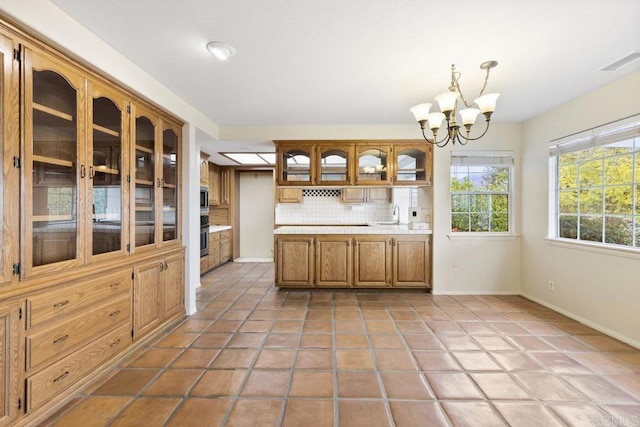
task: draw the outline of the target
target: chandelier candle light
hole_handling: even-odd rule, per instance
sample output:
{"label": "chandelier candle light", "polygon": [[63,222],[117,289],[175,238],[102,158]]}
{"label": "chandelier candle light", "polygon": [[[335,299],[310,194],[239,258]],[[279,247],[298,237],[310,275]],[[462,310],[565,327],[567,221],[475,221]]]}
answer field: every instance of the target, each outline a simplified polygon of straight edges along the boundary
{"label": "chandelier candle light", "polygon": [[[440,147],[446,146],[450,141],[453,145],[457,142],[461,145],[465,145],[468,141],[477,140],[483,137],[488,132],[491,116],[495,109],[498,93],[484,94],[488,81],[490,70],[498,65],[498,61],[487,61],[479,65],[481,69],[486,70],[486,75],[484,83],[479,95],[472,104],[468,104],[461,92],[459,81],[461,74],[455,70],[455,63],[451,67],[451,83],[448,91],[435,97],[441,111],[430,113],[431,103],[418,104],[410,109],[420,125],[424,139],[428,142]],[[484,114],[486,121],[486,127],[483,133],[479,136],[471,138],[470,131],[479,113]],[[446,119],[447,129],[447,134],[438,142],[437,135],[444,119]],[[459,112],[462,123],[466,131],[466,136],[460,132],[461,125],[456,121],[456,112]],[[429,139],[424,132],[427,123],[433,134],[433,138]],[[459,98],[467,108],[457,110]],[[470,108],[475,104],[479,108]]]}

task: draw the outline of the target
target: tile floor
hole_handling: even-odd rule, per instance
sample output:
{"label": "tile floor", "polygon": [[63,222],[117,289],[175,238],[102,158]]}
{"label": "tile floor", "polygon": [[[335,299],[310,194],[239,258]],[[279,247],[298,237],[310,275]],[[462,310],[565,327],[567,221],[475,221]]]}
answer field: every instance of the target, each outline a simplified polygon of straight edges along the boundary
{"label": "tile floor", "polygon": [[523,298],[511,296],[434,296],[416,291],[280,291],[273,287],[273,263],[230,263],[204,276],[198,298],[199,311],[126,359],[48,420],[44,425],[67,426],[337,426],[589,426],[640,426],[640,351]]}

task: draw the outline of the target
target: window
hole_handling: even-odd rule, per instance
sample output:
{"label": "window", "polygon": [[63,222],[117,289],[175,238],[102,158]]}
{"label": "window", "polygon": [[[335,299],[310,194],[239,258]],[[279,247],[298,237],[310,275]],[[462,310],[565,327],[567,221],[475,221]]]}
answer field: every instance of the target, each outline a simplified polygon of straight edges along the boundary
{"label": "window", "polygon": [[553,191],[555,195],[551,209],[553,221],[549,231],[552,237],[640,248],[640,208],[638,199],[640,198],[640,123],[636,117],[635,122],[627,120],[559,140],[550,150]]}
{"label": "window", "polygon": [[451,232],[478,232],[505,233],[511,231],[511,205],[513,154],[501,152],[484,153],[475,152],[471,153],[452,153],[451,160]]}

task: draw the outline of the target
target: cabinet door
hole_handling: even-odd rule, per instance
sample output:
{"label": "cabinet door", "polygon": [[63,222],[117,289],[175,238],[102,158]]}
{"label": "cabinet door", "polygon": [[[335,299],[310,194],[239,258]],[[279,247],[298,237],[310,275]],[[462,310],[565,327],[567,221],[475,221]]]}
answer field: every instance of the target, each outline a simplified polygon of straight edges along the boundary
{"label": "cabinet door", "polygon": [[392,188],[368,188],[367,191],[367,202],[372,203],[391,203],[392,199]]}
{"label": "cabinet door", "polygon": [[163,316],[163,321],[173,316],[185,313],[184,304],[184,257],[182,253],[177,253],[166,258],[163,273],[163,284],[164,294],[162,299],[164,303]]}
{"label": "cabinet door", "polygon": [[0,304],[0,368],[0,415],[0,426],[12,425],[12,421],[20,414],[18,400],[21,395],[21,372],[24,368],[24,360],[20,343],[22,342],[21,332],[24,328],[19,317],[20,306],[16,303]]}
{"label": "cabinet door", "polygon": [[208,162],[209,155],[206,154],[201,152],[200,155],[200,185],[203,186],[207,186],[209,181],[209,160]]}
{"label": "cabinet door", "polygon": [[157,196],[156,187],[160,187],[161,183],[156,164],[156,141],[160,140],[159,118],[151,112],[141,107],[134,105],[132,111],[131,123],[133,144],[131,149],[133,161],[132,168],[132,192],[131,203],[133,210],[131,225],[132,239],[135,248],[156,246],[156,204]]}
{"label": "cabinet door", "polygon": [[230,236],[229,238],[225,238],[220,241],[220,263],[224,263],[228,261],[232,258],[232,240]]}
{"label": "cabinet door", "polygon": [[316,185],[347,185],[352,183],[353,173],[352,174],[353,154],[353,147],[331,146],[317,146]]}
{"label": "cabinet door", "polygon": [[391,277],[391,239],[386,236],[379,237],[354,237],[355,250],[354,261],[355,266],[354,273],[354,286],[359,287],[385,287],[390,285]]}
{"label": "cabinet door", "polygon": [[419,237],[395,237],[393,240],[393,286],[400,287],[418,287],[427,288],[429,283],[430,275],[430,255],[429,238],[424,235]]}
{"label": "cabinet door", "polygon": [[[180,129],[178,125],[173,125],[163,120],[162,147],[161,152],[162,158],[161,165],[162,169],[161,188],[162,193],[161,197],[162,205],[160,212],[162,217],[158,220],[162,227],[162,235],[159,240],[165,244],[169,242],[177,242],[180,238],[180,199],[179,195],[180,191],[179,181],[180,173],[179,159],[180,137]],[[208,171],[208,165],[205,169]]]}
{"label": "cabinet door", "polygon": [[154,329],[161,321],[161,276],[164,269],[164,260],[160,261],[155,260],[138,266],[134,268],[135,279],[134,284],[134,315],[133,319],[134,327],[134,338],[137,339]]}
{"label": "cabinet door", "polygon": [[219,205],[223,206],[227,206],[230,204],[231,184],[231,169],[226,167],[220,167],[219,172],[220,200]]}
{"label": "cabinet door", "polygon": [[354,204],[365,203],[367,200],[367,189],[363,188],[343,188],[341,191],[341,202],[344,203],[356,203]]}
{"label": "cabinet door", "polygon": [[387,185],[391,184],[391,147],[384,145],[378,146],[360,145],[356,147],[356,163],[357,169],[355,177],[357,185]]}
{"label": "cabinet door", "polygon": [[128,101],[122,94],[101,84],[89,81],[88,109],[90,128],[87,134],[87,154],[89,161],[89,177],[87,185],[88,204],[92,207],[87,226],[91,231],[87,237],[87,245],[91,261],[116,256],[126,255],[126,246],[129,242],[128,225],[124,221],[128,217],[129,195],[126,175],[129,171],[128,136],[129,124],[127,110]]}
{"label": "cabinet door", "polygon": [[24,239],[22,251],[24,277],[29,277],[39,273],[58,271],[77,266],[83,263],[84,237],[81,225],[85,223],[85,208],[79,203],[85,200],[81,195],[81,180],[87,179],[87,167],[83,162],[85,158],[84,146],[86,117],[85,104],[85,80],[70,67],[50,56],[26,49],[24,57],[24,129],[23,194],[25,199],[23,221]]}
{"label": "cabinet door", "polygon": [[13,275],[12,265],[19,261],[19,242],[18,238],[19,222],[19,203],[15,202],[19,199],[19,169],[13,166],[13,159],[19,157],[19,90],[19,62],[13,58],[14,49],[18,49],[18,44],[0,34],[0,122],[2,126],[0,133],[0,179],[2,183],[0,187],[0,256],[0,284],[10,283],[17,280],[17,276]]}
{"label": "cabinet door", "polygon": [[313,172],[315,155],[313,146],[302,146],[294,148],[280,147],[277,148],[277,163],[276,167],[278,172],[277,180],[279,185],[313,185],[314,181]]}
{"label": "cabinet door", "polygon": [[209,163],[209,171],[208,175],[209,181],[209,202],[210,206],[215,206],[220,205],[221,201],[220,196],[220,178],[219,167],[213,163]]}
{"label": "cabinet door", "polygon": [[322,286],[333,287],[337,286],[342,287],[351,287],[352,283],[352,261],[353,257],[350,237],[328,237],[318,236],[316,244],[316,282],[317,286]]}
{"label": "cabinet door", "polygon": [[303,203],[303,190],[300,188],[290,188],[282,187],[277,189],[277,203]]}
{"label": "cabinet door", "polygon": [[410,146],[394,145],[394,184],[425,185],[431,185],[432,172],[431,168],[432,162],[432,146],[423,145]]}
{"label": "cabinet door", "polygon": [[314,285],[314,273],[313,269],[314,257],[314,238],[303,236],[298,237],[278,236],[276,243],[277,247],[276,250],[277,274],[276,278],[278,286],[311,287]]}

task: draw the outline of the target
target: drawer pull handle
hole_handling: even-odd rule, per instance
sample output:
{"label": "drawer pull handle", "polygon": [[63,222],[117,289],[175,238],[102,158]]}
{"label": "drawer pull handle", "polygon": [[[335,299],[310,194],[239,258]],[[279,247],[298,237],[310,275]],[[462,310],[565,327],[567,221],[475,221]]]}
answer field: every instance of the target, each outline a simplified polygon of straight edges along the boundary
{"label": "drawer pull handle", "polygon": [[66,341],[69,337],[69,335],[65,335],[61,337],[60,337],[53,341],[53,344],[55,344]]}
{"label": "drawer pull handle", "polygon": [[114,317],[119,315],[120,314],[120,310],[117,310],[115,311],[111,313],[110,312],[110,317]]}
{"label": "drawer pull handle", "polygon": [[119,287],[120,283],[118,282],[119,283],[114,283],[110,285],[111,290],[112,289],[115,289]]}
{"label": "drawer pull handle", "polygon": [[65,306],[69,303],[69,300],[64,300],[64,301],[56,303],[52,306],[55,308],[57,308]]}
{"label": "drawer pull handle", "polygon": [[65,378],[69,375],[69,371],[66,371],[66,372],[53,380],[54,383],[64,379]]}
{"label": "drawer pull handle", "polygon": [[121,342],[120,338],[118,338],[118,339],[111,343],[110,344],[110,345],[108,346],[113,347],[117,345]]}

